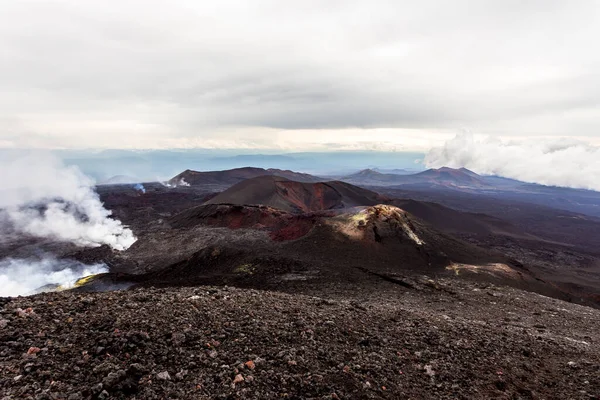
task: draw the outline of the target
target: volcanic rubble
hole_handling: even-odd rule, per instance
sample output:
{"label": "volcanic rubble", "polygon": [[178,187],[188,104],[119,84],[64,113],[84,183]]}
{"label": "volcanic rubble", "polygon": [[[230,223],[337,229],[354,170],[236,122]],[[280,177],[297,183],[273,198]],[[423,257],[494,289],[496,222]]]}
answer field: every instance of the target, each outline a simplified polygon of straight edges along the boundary
{"label": "volcanic rubble", "polygon": [[0,299],[0,399],[242,399],[440,399],[449,398],[548,399],[552,398],[595,399],[600,395],[600,311],[508,287],[448,278],[433,280],[424,276],[414,278],[410,288],[383,281],[378,292],[360,290],[360,286],[325,297],[226,287],[144,288],[115,292],[93,293],[64,292]]}

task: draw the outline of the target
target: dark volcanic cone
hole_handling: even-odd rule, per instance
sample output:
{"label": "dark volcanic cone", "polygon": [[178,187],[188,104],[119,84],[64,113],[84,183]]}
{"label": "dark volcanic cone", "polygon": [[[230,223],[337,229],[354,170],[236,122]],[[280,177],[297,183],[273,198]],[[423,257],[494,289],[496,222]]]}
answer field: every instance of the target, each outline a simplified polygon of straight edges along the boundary
{"label": "dark volcanic cone", "polygon": [[153,285],[229,284],[279,290],[310,291],[331,290],[331,286],[342,289],[360,285],[376,290],[382,280],[406,283],[407,277],[424,275],[451,275],[520,287],[560,297],[562,293],[536,280],[526,269],[502,254],[484,249],[439,232],[400,208],[385,205],[300,214],[295,214],[265,206],[241,206],[221,204],[207,204],[184,211],[169,220],[170,229],[150,234],[139,240],[127,251],[118,255],[112,264],[114,272],[142,274],[139,279]]}
{"label": "dark volcanic cone", "polygon": [[295,213],[339,209],[358,206],[375,205],[388,199],[377,193],[342,182],[329,182],[309,183],[297,182],[274,176],[264,176],[247,180],[237,184],[208,201],[207,204],[216,204],[225,203],[242,205],[255,204],[267,205],[282,210]]}

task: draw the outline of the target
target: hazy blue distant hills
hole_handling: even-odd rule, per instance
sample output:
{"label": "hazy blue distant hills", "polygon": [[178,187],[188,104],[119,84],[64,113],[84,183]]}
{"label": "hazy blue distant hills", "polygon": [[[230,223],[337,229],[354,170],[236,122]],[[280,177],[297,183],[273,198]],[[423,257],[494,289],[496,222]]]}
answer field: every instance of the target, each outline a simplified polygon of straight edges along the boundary
{"label": "hazy blue distant hills", "polygon": [[340,179],[346,182],[361,185],[377,185],[388,186],[411,185],[442,186],[446,187],[479,188],[490,186],[485,177],[480,176],[473,172],[463,168],[459,169],[455,169],[445,167],[437,169],[429,169],[425,171],[413,174],[402,174],[382,173],[372,169],[363,170]]}
{"label": "hazy blue distant hills", "polygon": [[293,163],[299,160],[291,156],[283,155],[273,155],[253,154],[250,155],[239,155],[227,157],[215,157],[210,160],[216,163],[243,163],[252,165],[256,165],[264,163],[280,163],[291,162]]}
{"label": "hazy blue distant hills", "polygon": [[104,181],[118,175],[137,177],[143,181],[166,180],[187,169],[199,171],[211,171],[224,170],[249,166],[267,169],[271,168],[285,170],[300,171],[318,176],[329,175],[344,176],[365,168],[377,167],[386,170],[412,170],[416,172],[425,169],[417,162],[424,157],[424,153],[408,152],[344,151],[334,152],[316,152],[274,153],[252,154],[239,150],[195,149],[170,150],[60,150],[54,152],[68,164],[78,166],[83,172],[99,181]]}
{"label": "hazy blue distant hills", "polygon": [[384,174],[406,175],[417,173],[422,170],[422,168],[418,169],[398,169],[400,168],[388,169],[378,168],[374,167],[376,168],[370,168],[371,170]]}
{"label": "hazy blue distant hills", "polygon": [[557,187],[527,183],[512,179],[495,176],[484,176],[464,168],[456,169],[443,167],[438,169],[431,169],[413,174],[401,175],[379,172],[373,169],[367,169],[339,178],[343,181],[359,186],[376,187],[401,190],[408,196],[416,196],[420,199],[425,199],[433,201],[442,201],[447,196],[454,196],[459,193],[477,195],[482,195],[499,199],[525,202],[600,217],[600,192],[588,190]]}
{"label": "hazy blue distant hills", "polygon": [[140,182],[139,178],[123,175],[115,175],[115,176],[97,183],[99,185],[107,185],[128,184],[133,184],[138,183]]}
{"label": "hazy blue distant hills", "polygon": [[[554,187],[521,182],[516,180],[495,176],[484,176],[465,169],[441,168],[437,170],[425,170],[420,161],[424,158],[424,153],[359,151],[278,153],[270,152],[259,154],[253,151],[200,149],[178,150],[58,150],[53,152],[70,165],[76,165],[85,173],[101,183],[128,183],[165,181],[186,170],[203,171],[220,171],[250,166],[258,168],[296,171],[325,179],[340,179],[352,184],[363,186],[395,188],[400,190],[428,192],[454,192],[482,194],[499,198],[530,202],[600,217],[600,193],[595,191]],[[2,149],[0,155],[5,159],[17,158],[20,154],[32,151],[19,149]]]}

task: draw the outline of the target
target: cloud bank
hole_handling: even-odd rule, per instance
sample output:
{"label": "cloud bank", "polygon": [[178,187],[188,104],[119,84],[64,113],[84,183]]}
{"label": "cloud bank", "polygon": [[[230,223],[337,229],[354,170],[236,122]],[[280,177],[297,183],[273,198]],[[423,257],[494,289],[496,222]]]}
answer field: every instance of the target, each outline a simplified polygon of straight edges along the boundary
{"label": "cloud bank", "polygon": [[46,258],[39,260],[29,260],[8,258],[0,261],[0,296],[13,296],[26,295],[30,294],[46,285],[60,285],[62,289],[72,288],[77,280],[82,277],[108,272],[108,268],[103,264],[86,265],[74,260],[59,260],[52,258]]}
{"label": "cloud bank", "polygon": [[600,192],[600,147],[593,146],[581,141],[565,139],[548,139],[517,141],[504,141],[494,138],[476,139],[472,134],[461,134],[446,142],[443,146],[432,148],[427,154],[424,161],[427,167],[434,168],[445,166],[456,168],[465,167],[479,174],[500,176],[538,184],[595,190]]}
{"label": "cloud bank", "polygon": [[110,217],[111,212],[105,209],[94,189],[94,182],[74,167],[66,167],[55,157],[46,153],[31,153],[26,156],[0,160],[1,179],[0,198],[0,220],[5,230],[8,228],[17,232],[37,237],[44,237],[67,241],[83,246],[99,246],[105,244],[117,250],[125,250],[136,240],[131,230],[123,226],[121,222]]}
{"label": "cloud bank", "polygon": [[[423,130],[419,137],[429,136],[427,132],[472,127],[481,133],[499,135],[576,135],[597,137],[600,130],[600,52],[593,51],[600,36],[600,1],[563,1],[425,0],[417,2],[392,0],[317,1],[313,0],[232,0],[210,1],[174,0],[129,0],[120,2],[101,0],[4,0],[0,20],[0,147],[85,148],[171,148],[175,147],[244,148],[301,146],[305,143],[356,145],[343,140],[351,128],[386,128]],[[385,140],[384,133],[366,130],[364,148]],[[297,133],[298,129],[316,131],[314,140]]]}

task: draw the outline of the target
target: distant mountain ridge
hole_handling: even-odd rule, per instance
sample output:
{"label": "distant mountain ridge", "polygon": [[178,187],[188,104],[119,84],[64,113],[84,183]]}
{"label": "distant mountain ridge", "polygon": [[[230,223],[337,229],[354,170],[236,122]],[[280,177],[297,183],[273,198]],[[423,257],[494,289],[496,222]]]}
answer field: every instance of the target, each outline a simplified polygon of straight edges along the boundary
{"label": "distant mountain ridge", "polygon": [[474,186],[481,187],[490,186],[485,180],[485,178],[465,168],[456,169],[445,167],[437,169],[430,169],[407,177],[411,177],[418,180],[441,184],[446,184],[458,186]]}
{"label": "distant mountain ridge", "polygon": [[110,178],[98,182],[99,185],[113,185],[128,184],[132,184],[141,182],[140,179],[132,176],[122,175],[117,175]]}
{"label": "distant mountain ridge", "polygon": [[187,170],[172,178],[168,183],[176,184],[182,180],[191,185],[211,184],[232,185],[247,179],[251,179],[261,176],[276,176],[300,182],[318,182],[324,179],[308,174],[296,172],[288,170],[273,169],[269,169],[250,167],[244,167],[220,171],[209,171],[203,172],[199,171]]}
{"label": "distant mountain ridge", "polygon": [[429,169],[425,171],[413,174],[404,174],[382,173],[373,169],[366,169],[340,179],[349,183],[360,185],[370,185],[375,186],[379,185],[386,186],[417,184],[465,187],[474,187],[481,188],[490,186],[485,177],[479,175],[465,168],[456,169],[445,167],[437,169]]}
{"label": "distant mountain ridge", "polygon": [[404,175],[408,175],[420,172],[422,170],[406,169],[396,168],[392,169],[372,168],[370,168],[371,170],[384,174]]}
{"label": "distant mountain ridge", "polygon": [[517,180],[493,175],[480,175],[465,168],[456,169],[445,167],[410,174],[384,173],[376,168],[363,169],[350,175],[322,177],[288,170],[245,167],[221,171],[211,171],[203,172],[187,170],[168,181],[174,188],[184,182],[193,186],[216,185],[210,190],[215,191],[223,190],[242,181],[260,176],[278,176],[295,181],[312,183],[337,180],[357,186],[375,188],[376,191],[389,190],[399,190],[425,192],[437,195],[424,198],[434,200],[439,193],[460,192],[467,194],[483,194],[495,197],[533,203],[593,216],[600,217],[600,192],[578,189],[564,188],[525,183]]}

